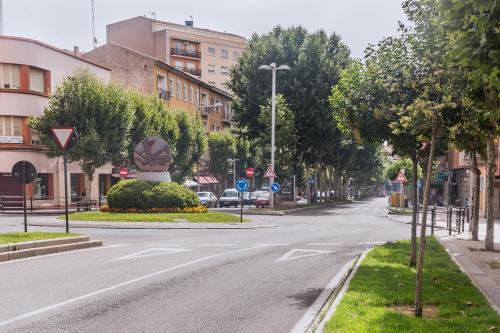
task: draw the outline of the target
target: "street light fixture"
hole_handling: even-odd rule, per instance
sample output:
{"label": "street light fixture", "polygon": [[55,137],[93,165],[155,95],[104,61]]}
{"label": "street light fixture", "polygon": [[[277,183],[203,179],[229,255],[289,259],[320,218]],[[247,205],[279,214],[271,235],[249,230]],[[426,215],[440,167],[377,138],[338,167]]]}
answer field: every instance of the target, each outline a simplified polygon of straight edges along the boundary
{"label": "street light fixture", "polygon": [[[258,68],[261,70],[272,70],[272,108],[271,131],[271,165],[274,172],[275,156],[275,108],[276,100],[276,70],[290,70],[290,67],[286,65],[281,65],[277,67],[275,62],[268,65],[262,65]],[[274,182],[274,177],[270,177],[269,182],[270,202],[269,204],[272,209],[274,206],[274,194],[271,189],[271,186]]]}
{"label": "street light fixture", "polygon": [[228,162],[233,164],[233,188],[236,188],[236,162],[241,161],[238,159],[232,158],[234,159],[229,159],[227,160]]}

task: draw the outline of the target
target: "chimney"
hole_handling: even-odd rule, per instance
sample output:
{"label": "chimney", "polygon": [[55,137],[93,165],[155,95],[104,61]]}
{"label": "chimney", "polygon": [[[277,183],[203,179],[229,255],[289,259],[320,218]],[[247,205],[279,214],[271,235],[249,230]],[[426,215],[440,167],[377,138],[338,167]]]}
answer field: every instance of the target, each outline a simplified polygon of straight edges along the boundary
{"label": "chimney", "polygon": [[73,52],[75,56],[80,56],[79,46],[74,46],[73,48]]}
{"label": "chimney", "polygon": [[190,15],[189,18],[189,20],[185,20],[185,26],[192,27],[193,27],[193,16]]}

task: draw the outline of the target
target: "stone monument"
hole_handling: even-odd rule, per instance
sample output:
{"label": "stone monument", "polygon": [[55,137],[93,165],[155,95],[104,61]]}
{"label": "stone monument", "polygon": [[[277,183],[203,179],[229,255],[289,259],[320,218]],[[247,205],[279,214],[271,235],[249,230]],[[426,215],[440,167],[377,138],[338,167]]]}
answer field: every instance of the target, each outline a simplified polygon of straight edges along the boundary
{"label": "stone monument", "polygon": [[137,179],[159,182],[170,182],[170,176],[167,170],[172,161],[172,154],[169,145],[162,139],[158,137],[147,137],[140,142],[135,148],[134,153],[134,159],[136,166],[141,170],[137,174]]}

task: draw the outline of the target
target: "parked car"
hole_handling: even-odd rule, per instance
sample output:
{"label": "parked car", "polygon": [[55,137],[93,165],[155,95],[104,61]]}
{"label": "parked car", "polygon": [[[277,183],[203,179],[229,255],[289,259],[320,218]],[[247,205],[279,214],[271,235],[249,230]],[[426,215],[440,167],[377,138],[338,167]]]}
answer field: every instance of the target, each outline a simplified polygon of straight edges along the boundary
{"label": "parked car", "polygon": [[209,208],[217,206],[217,199],[216,195],[211,192],[197,192],[201,205],[207,206]]}
{"label": "parked car", "polygon": [[258,196],[255,204],[257,208],[260,207],[270,206],[269,205],[269,196],[270,198],[269,192],[260,192]]}
{"label": "parked car", "polygon": [[225,189],[223,193],[219,199],[219,207],[221,208],[225,206],[228,207],[233,206],[237,208],[239,204],[240,198],[238,191],[236,189],[232,188],[233,189]]}

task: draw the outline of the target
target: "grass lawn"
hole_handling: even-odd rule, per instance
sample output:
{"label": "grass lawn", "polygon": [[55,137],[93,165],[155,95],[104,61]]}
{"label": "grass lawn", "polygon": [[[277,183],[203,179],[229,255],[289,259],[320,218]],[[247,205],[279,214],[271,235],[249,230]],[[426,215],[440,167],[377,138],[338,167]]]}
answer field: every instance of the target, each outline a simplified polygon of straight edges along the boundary
{"label": "grass lawn", "polygon": [[413,317],[412,310],[414,299],[416,269],[408,267],[410,248],[409,242],[405,241],[386,244],[373,250],[361,264],[337,310],[325,328],[325,332],[382,332],[386,333],[415,332],[450,332],[500,332],[500,318],[488,304],[484,297],[473,285],[467,276],[459,270],[436,239],[428,237],[424,273],[424,319]]}
{"label": "grass lawn", "polygon": [[57,238],[69,237],[80,236],[76,234],[41,232],[27,232],[29,233],[21,232],[12,232],[8,233],[0,233],[0,244],[6,244],[22,242],[29,241],[50,239]]}
{"label": "grass lawn", "polygon": [[[79,212],[70,214],[68,219],[76,221],[95,221],[118,222],[176,222],[176,220],[185,220],[189,222],[218,222],[222,223],[235,222],[240,222],[240,217],[235,215],[229,214],[222,212],[190,213],[116,213],[93,211],[86,212]],[[59,216],[58,219],[64,219],[64,216]]]}

